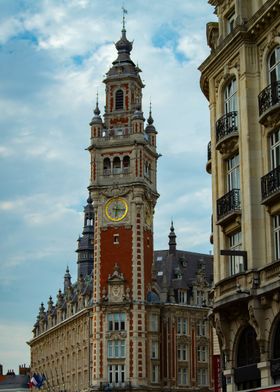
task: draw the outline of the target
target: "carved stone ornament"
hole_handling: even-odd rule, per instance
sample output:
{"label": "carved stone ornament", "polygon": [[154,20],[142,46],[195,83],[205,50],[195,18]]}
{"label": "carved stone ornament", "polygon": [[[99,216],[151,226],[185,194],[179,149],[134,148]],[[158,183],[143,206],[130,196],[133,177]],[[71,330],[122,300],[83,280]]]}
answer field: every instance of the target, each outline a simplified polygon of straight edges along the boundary
{"label": "carved stone ornament", "polygon": [[223,156],[223,159],[226,159],[233,154],[233,152],[237,151],[238,150],[239,142],[238,144],[239,136],[238,134],[234,136],[231,133],[230,137],[228,137],[218,144],[217,148]]}
{"label": "carved stone ornament", "polygon": [[128,291],[126,289],[126,295],[125,292],[125,280],[123,275],[120,271],[120,266],[116,263],[114,267],[114,269],[113,273],[108,276],[108,301],[117,303],[118,302],[123,302],[126,298],[130,296]]}
{"label": "carved stone ornament", "polygon": [[120,187],[117,183],[107,189],[100,192],[101,194],[102,195],[106,197],[106,198],[119,197],[127,195],[128,193],[132,191],[132,188],[130,187]]}

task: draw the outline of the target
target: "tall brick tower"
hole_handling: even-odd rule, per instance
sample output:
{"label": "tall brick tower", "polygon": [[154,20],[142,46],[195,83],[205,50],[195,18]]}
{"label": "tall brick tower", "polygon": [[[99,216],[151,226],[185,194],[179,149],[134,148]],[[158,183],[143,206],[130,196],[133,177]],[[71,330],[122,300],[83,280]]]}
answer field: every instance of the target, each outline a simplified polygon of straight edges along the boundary
{"label": "tall brick tower", "polygon": [[106,105],[103,122],[97,102],[91,124],[91,143],[88,149],[91,157],[91,176],[89,188],[94,207],[94,245],[93,344],[92,358],[93,364],[92,384],[94,388],[106,387],[106,384],[140,388],[147,386],[146,351],[147,298],[151,289],[153,253],[153,212],[158,196],[156,185],[157,162],[156,139],[157,134],[150,111],[146,128],[142,110],[142,90],[144,85],[139,75],[141,71],[130,58],[132,43],[127,39],[125,26],[123,22],[122,36],[115,45],[119,55],[107,73],[104,82],[106,86]]}

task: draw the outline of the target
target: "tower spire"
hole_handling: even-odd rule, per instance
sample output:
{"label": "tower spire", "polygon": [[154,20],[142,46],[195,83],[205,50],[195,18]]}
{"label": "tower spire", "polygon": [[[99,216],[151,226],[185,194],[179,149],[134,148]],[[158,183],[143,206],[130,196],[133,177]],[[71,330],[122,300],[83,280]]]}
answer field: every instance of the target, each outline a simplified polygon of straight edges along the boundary
{"label": "tower spire", "polygon": [[171,220],[171,224],[169,236],[169,253],[171,254],[175,254],[176,252],[176,236],[173,224],[173,220]]}
{"label": "tower spire", "polygon": [[126,31],[125,26],[125,14],[127,14],[128,13],[126,9],[125,10],[124,6],[122,6],[123,16],[123,27],[122,31],[125,32]]}

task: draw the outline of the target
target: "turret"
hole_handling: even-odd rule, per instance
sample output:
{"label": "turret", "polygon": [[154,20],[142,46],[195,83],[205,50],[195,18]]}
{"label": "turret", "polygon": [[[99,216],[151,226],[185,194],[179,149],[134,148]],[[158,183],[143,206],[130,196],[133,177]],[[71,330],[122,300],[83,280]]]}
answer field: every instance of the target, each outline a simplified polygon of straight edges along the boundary
{"label": "turret", "polygon": [[98,96],[97,94],[96,105],[96,106],[93,112],[94,114],[94,115],[89,125],[91,126],[91,139],[100,137],[102,136],[103,124],[102,119],[100,115],[100,112],[98,104]]}
{"label": "turret", "polygon": [[78,247],[76,251],[78,254],[77,265],[78,263],[78,272],[77,274],[78,278],[81,274],[83,278],[92,273],[93,265],[93,252],[94,224],[94,214],[91,196],[89,196],[87,200],[87,204],[84,208],[84,224],[82,236],[78,238]]}
{"label": "turret", "polygon": [[155,126],[153,125],[154,121],[152,115],[151,103],[150,102],[150,107],[149,116],[147,120],[147,124],[148,123],[145,129],[149,142],[152,146],[156,148],[156,138],[157,132]]}
{"label": "turret", "polygon": [[175,254],[176,252],[176,236],[173,224],[173,220],[171,223],[171,224],[169,236],[169,254]]}

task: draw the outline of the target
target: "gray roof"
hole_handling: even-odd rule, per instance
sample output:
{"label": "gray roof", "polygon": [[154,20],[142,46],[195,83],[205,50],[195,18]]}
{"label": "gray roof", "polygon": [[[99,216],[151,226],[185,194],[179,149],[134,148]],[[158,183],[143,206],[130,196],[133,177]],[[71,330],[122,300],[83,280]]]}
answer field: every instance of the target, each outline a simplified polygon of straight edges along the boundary
{"label": "gray roof", "polygon": [[2,380],[0,380],[0,390],[3,389],[20,389],[18,388],[28,389],[29,376],[27,375],[8,375]]}

